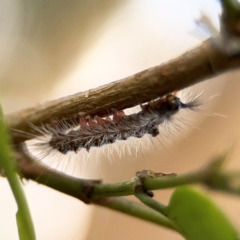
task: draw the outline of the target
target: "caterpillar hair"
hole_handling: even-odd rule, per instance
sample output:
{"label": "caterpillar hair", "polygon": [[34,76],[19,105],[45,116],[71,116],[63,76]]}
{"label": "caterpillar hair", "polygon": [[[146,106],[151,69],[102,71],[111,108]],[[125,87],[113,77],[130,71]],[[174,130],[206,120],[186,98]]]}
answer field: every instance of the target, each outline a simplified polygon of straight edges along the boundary
{"label": "caterpillar hair", "polygon": [[149,102],[147,104],[141,105],[141,111],[133,114],[127,115],[122,111],[115,111],[112,117],[101,118],[97,116],[93,118],[89,117],[80,117],[78,121],[75,121],[70,124],[63,121],[58,121],[57,125],[53,127],[47,125],[40,128],[34,127],[43,137],[38,137],[39,142],[34,143],[35,149],[42,149],[45,153],[40,157],[45,157],[50,152],[54,150],[62,154],[65,154],[71,151],[76,152],[80,151],[84,148],[88,153],[92,147],[100,147],[104,145],[112,144],[120,140],[126,140],[131,137],[140,138],[147,134],[151,135],[151,137],[155,137],[159,135],[159,126],[165,122],[169,122],[173,116],[183,109],[192,110],[197,109],[200,104],[201,106],[200,95],[194,96],[190,96],[189,100],[185,102],[182,101],[173,93]]}

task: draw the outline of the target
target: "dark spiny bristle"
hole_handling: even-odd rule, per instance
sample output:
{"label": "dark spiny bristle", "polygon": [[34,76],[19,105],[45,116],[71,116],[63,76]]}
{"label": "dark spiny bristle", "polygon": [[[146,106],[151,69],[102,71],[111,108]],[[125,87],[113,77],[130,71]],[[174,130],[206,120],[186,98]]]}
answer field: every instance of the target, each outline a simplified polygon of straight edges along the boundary
{"label": "dark spiny bristle", "polygon": [[182,108],[192,109],[198,107],[200,104],[198,97],[186,103],[182,103],[179,98],[174,95],[176,94],[170,94],[162,98],[152,101],[145,105],[141,106],[142,110],[136,114],[124,115],[124,112],[114,112],[113,118],[107,117],[105,119],[98,117],[93,118],[87,117],[80,117],[79,122],[79,129],[68,131],[62,127],[61,129],[51,129],[48,131],[52,132],[52,137],[49,143],[51,147],[64,154],[65,154],[69,151],[77,151],[84,147],[88,152],[91,147],[99,147],[106,144],[111,144],[118,140],[125,140],[131,137],[141,138],[146,134],[150,134],[153,138],[159,134],[158,126],[166,120],[168,120]]}

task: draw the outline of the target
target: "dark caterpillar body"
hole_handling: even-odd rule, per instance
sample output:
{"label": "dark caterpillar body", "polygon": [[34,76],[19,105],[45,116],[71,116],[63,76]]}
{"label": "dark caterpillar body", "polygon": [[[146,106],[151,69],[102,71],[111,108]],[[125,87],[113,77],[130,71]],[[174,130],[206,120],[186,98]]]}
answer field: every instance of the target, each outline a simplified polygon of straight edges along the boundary
{"label": "dark caterpillar body", "polygon": [[188,103],[182,103],[178,97],[173,94],[171,94],[141,106],[142,110],[135,114],[125,115],[123,111],[114,113],[112,121],[108,116],[106,119],[95,117],[94,119],[81,117],[79,121],[79,129],[66,132],[66,129],[59,130],[50,129],[52,136],[48,144],[54,149],[64,154],[65,154],[69,151],[74,151],[76,152],[84,148],[89,151],[91,147],[99,147],[103,145],[113,143],[117,140],[125,140],[131,137],[141,138],[146,134],[150,134],[153,138],[159,134],[158,126],[166,120],[168,120],[181,109],[184,108],[191,109],[199,105],[199,103],[196,99]]}

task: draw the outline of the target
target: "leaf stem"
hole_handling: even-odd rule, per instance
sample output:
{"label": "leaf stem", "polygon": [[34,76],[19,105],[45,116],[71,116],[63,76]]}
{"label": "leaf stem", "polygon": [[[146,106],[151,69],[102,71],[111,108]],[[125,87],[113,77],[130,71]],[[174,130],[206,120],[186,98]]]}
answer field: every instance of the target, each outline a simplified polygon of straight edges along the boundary
{"label": "leaf stem", "polygon": [[9,136],[6,128],[4,124],[3,116],[1,106],[0,108],[0,146],[0,168],[2,168],[2,171],[6,176],[13,193],[18,207],[18,210],[16,214],[16,218],[18,227],[19,236],[21,240],[32,240],[36,239],[35,235],[34,228],[30,213],[24,193],[18,176],[16,170],[15,160],[12,154],[10,146]]}
{"label": "leaf stem", "polygon": [[117,197],[115,198],[100,198],[94,201],[95,204],[103,206],[123,213],[151,222],[162,226],[173,230],[177,230],[171,222],[171,221],[164,216],[160,213],[157,212],[152,209],[132,201],[123,198]]}

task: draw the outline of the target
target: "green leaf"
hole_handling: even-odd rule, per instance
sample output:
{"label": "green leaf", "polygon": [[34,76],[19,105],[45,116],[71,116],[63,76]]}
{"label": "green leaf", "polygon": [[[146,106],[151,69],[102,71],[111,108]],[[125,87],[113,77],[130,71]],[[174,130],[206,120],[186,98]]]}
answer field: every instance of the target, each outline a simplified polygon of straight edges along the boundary
{"label": "green leaf", "polygon": [[169,204],[166,209],[166,214],[169,219],[177,226],[184,237],[188,240],[238,240],[238,234],[234,228],[226,217],[221,211],[211,200],[201,193],[187,186],[177,187],[172,196]]}

